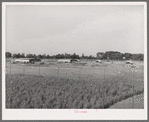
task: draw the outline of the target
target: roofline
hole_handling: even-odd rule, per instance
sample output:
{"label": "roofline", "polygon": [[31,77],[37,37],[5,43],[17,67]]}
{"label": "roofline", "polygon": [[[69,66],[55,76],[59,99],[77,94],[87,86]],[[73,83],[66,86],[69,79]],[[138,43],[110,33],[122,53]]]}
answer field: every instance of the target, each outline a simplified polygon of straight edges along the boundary
{"label": "roofline", "polygon": [[39,58],[14,58],[17,59],[24,60],[35,59],[41,59]]}

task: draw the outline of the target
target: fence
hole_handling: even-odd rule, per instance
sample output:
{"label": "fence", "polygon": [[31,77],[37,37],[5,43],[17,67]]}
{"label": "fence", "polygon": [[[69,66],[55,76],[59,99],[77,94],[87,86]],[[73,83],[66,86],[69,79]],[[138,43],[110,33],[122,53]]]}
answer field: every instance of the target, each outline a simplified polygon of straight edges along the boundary
{"label": "fence", "polygon": [[[138,83],[138,87],[141,87],[142,84],[144,79],[143,78],[143,69],[144,69],[142,65],[137,65],[136,67],[132,67],[131,65],[113,63],[109,65],[105,64],[99,65],[93,65],[88,67],[84,66],[78,66],[73,67],[66,64],[65,66],[61,65],[56,66],[54,65],[40,65],[22,64],[15,64],[7,63],[6,68],[6,72],[9,74],[17,74],[32,75],[43,76],[56,77],[58,81],[63,78],[68,79],[72,79],[81,81],[82,80],[100,82],[98,81],[105,83],[103,82],[107,82],[118,81],[120,85],[121,81],[126,82],[124,81],[128,82],[129,80],[131,87],[132,85],[132,93],[133,95],[135,91],[134,87],[134,83]],[[105,93],[104,89],[102,86],[103,99],[103,103],[104,103],[104,99]],[[132,108],[134,108],[134,97],[132,97]],[[119,89],[119,93],[120,91],[122,89]]]}

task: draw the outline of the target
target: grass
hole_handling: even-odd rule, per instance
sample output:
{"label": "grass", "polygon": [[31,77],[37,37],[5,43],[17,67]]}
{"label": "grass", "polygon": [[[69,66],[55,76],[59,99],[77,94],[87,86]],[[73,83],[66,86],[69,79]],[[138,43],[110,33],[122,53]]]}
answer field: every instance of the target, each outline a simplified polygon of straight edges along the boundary
{"label": "grass", "polygon": [[[82,108],[96,109],[103,108],[107,108],[121,100],[126,99],[134,95],[142,93],[144,91],[143,82],[144,84],[142,62],[136,62],[137,65],[135,74],[133,80],[132,77],[133,76],[131,67],[123,62],[113,62],[115,63],[108,62],[104,62],[101,64],[94,62],[86,61],[84,60],[79,63],[67,63],[69,64],[53,62],[55,60],[47,60],[44,65],[30,64],[25,65],[17,64],[7,64],[6,67],[7,74],[6,75],[6,108],[63,108],[61,109],[73,108],[77,109]],[[134,83],[134,93],[132,87]]]}
{"label": "grass", "polygon": [[55,108],[60,109],[60,108],[64,109],[71,108],[79,109],[84,108],[93,109],[108,108],[115,103],[122,100],[132,96],[138,94],[142,93],[145,90],[142,88],[138,89],[133,94],[132,89],[132,85],[127,82],[116,80],[110,81],[112,82],[107,81],[103,82],[97,81],[93,81],[95,80],[90,81],[83,79],[81,79],[81,81],[72,79],[62,78],[58,78],[54,76],[40,76],[34,75],[12,74],[6,74],[6,108]]}

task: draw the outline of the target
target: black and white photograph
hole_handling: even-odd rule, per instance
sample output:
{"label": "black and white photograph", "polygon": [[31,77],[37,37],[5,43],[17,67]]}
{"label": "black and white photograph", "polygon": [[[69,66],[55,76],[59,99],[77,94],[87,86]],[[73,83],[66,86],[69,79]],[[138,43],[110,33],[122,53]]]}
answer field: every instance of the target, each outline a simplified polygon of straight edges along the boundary
{"label": "black and white photograph", "polygon": [[147,119],[147,32],[147,7],[146,2],[61,2],[29,2],[20,2],[3,2],[2,7],[2,45],[2,78],[3,76],[2,87],[3,94],[2,98],[3,118],[7,120],[31,119],[38,120],[56,120],[58,119],[63,120],[96,119],[94,120],[107,119],[137,119]]}

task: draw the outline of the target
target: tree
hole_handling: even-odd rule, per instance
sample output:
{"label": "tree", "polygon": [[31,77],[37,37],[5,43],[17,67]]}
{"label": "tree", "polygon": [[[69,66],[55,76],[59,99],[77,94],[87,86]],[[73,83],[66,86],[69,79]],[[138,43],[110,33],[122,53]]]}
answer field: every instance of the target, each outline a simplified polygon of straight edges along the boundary
{"label": "tree", "polygon": [[17,54],[13,54],[13,58],[17,58]]}
{"label": "tree", "polygon": [[132,54],[132,59],[135,60],[144,60],[144,55],[142,54]]}
{"label": "tree", "polygon": [[19,52],[17,55],[17,58],[21,58],[21,56]]}
{"label": "tree", "polygon": [[83,59],[84,58],[84,54],[83,52],[81,58]]}
{"label": "tree", "polygon": [[34,53],[33,58],[37,58],[36,53],[35,55]]}
{"label": "tree", "polygon": [[42,57],[42,55],[40,54],[37,56],[40,60]]}
{"label": "tree", "polygon": [[91,54],[88,58],[89,59],[93,59],[94,58]]}
{"label": "tree", "polygon": [[115,53],[110,55],[110,59],[122,60],[123,54],[119,52],[117,52]]}
{"label": "tree", "polygon": [[75,53],[72,55],[71,56],[72,59],[76,59],[76,55]]}
{"label": "tree", "polygon": [[5,52],[6,58],[10,58],[12,54],[10,52],[6,52],[6,54]]}
{"label": "tree", "polygon": [[33,54],[27,54],[27,56],[25,57],[29,58],[33,58]]}
{"label": "tree", "polygon": [[122,55],[124,54],[116,51],[108,51],[104,53],[106,54],[103,55],[103,59],[107,59],[107,57],[108,57],[113,60],[119,60],[117,59],[121,60],[124,55]]}
{"label": "tree", "polygon": [[64,55],[62,54],[57,54],[56,57],[58,59],[64,58]]}
{"label": "tree", "polygon": [[65,54],[64,58],[71,58],[71,55],[66,53]]}
{"label": "tree", "polygon": [[103,52],[98,52],[96,55],[97,60],[98,59],[102,59],[104,54]]}
{"label": "tree", "polygon": [[50,57],[48,54],[46,58],[49,59]]}
{"label": "tree", "polygon": [[46,54],[43,54],[42,57],[44,60],[46,58]]}
{"label": "tree", "polygon": [[132,54],[130,53],[125,53],[125,55],[124,53],[125,57],[127,60],[132,58]]}
{"label": "tree", "polygon": [[25,54],[23,52],[20,56],[21,58],[25,58]]}

